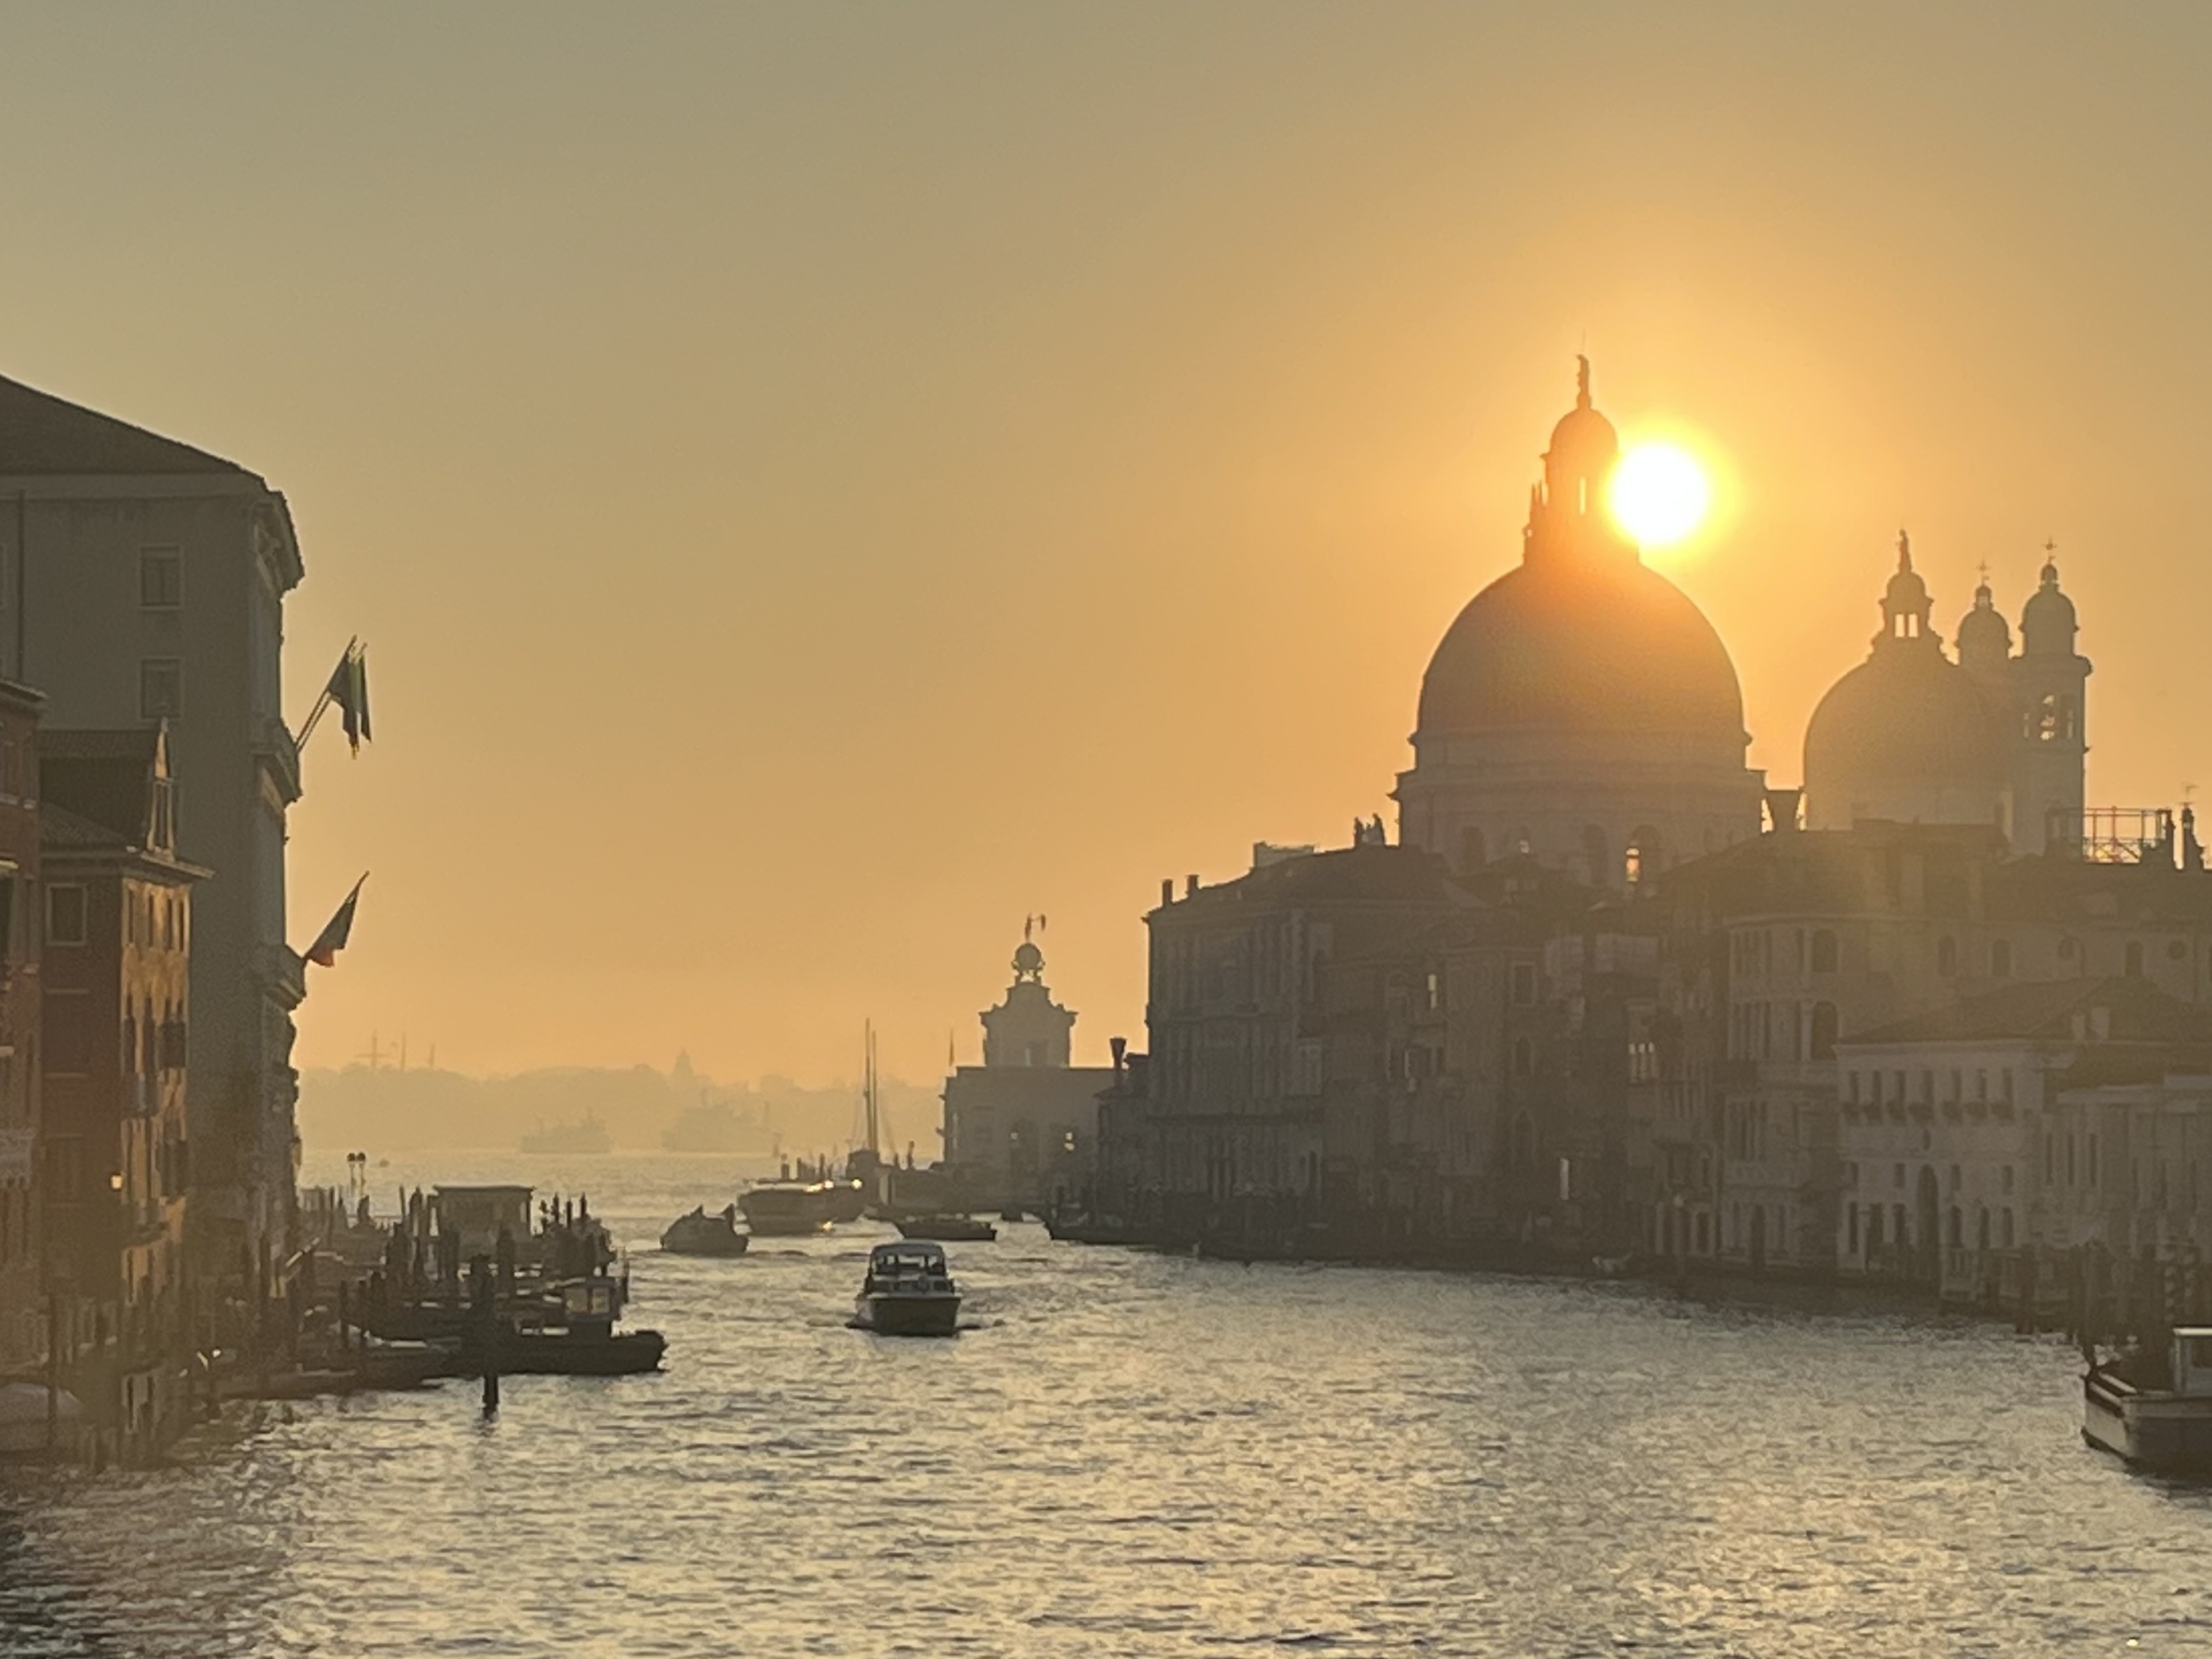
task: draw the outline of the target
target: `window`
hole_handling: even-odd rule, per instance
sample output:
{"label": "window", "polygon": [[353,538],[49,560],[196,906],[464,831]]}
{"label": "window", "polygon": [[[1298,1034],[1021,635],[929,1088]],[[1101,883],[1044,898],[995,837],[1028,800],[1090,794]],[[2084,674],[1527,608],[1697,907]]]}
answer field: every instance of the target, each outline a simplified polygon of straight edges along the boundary
{"label": "window", "polygon": [[1822,928],[1814,931],[1811,942],[1811,969],[1817,974],[1832,973],[1838,970],[1838,937],[1832,929]]}
{"label": "window", "polygon": [[140,710],[143,720],[176,718],[181,714],[181,660],[174,658],[152,658],[141,659]]}
{"label": "window", "polygon": [[1432,970],[1425,975],[1426,1008],[1431,1012],[1437,1012],[1441,1006],[1441,987],[1440,975]]}
{"label": "window", "polygon": [[87,890],[80,884],[58,884],[46,887],[46,942],[56,945],[81,945],[88,941]]}
{"label": "window", "polygon": [[181,554],[176,547],[149,547],[140,550],[140,583],[142,608],[150,610],[175,610],[181,606]]}
{"label": "window", "polygon": [[2008,1194],[2014,1190],[2014,1166],[2008,1164],[2002,1167],[2001,1173],[2001,1190]]}
{"label": "window", "polygon": [[1516,1006],[1533,1006],[1537,1001],[1537,985],[1536,969],[1533,963],[1517,962],[1511,966],[1511,1000]]}
{"label": "window", "polygon": [[1990,949],[1990,974],[1992,978],[2008,978],[2012,971],[2012,954],[2009,941],[1998,939],[1991,943]]}

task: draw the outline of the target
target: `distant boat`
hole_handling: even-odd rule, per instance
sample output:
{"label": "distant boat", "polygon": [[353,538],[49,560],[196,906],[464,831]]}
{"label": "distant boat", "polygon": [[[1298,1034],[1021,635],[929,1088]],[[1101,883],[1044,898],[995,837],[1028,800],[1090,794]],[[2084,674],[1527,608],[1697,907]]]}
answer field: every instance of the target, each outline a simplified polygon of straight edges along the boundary
{"label": "distant boat", "polygon": [[872,1251],[866,1275],[856,1304],[855,1323],[884,1336],[948,1336],[956,1334],[961,1297],[950,1275],[944,1251],[934,1243],[878,1243]]}
{"label": "distant boat", "polygon": [[760,1182],[740,1194],[737,1202],[754,1237],[800,1237],[828,1231],[836,1217],[833,1208],[834,1189],[830,1182],[781,1180]]}
{"label": "distant boat", "polygon": [[588,1114],[582,1120],[549,1127],[541,1122],[536,1130],[521,1137],[520,1151],[532,1154],[596,1155],[610,1152],[612,1145],[605,1124],[593,1114]]}
{"label": "distant boat", "polygon": [[750,1243],[749,1234],[738,1231],[734,1224],[738,1211],[733,1204],[714,1216],[706,1215],[702,1206],[672,1222],[661,1237],[661,1249],[671,1254],[715,1257],[731,1257],[744,1255]]}
{"label": "distant boat", "polygon": [[775,1137],[761,1125],[739,1117],[726,1101],[707,1101],[686,1109],[661,1136],[662,1146],[669,1152],[688,1153],[763,1154],[774,1152]]}
{"label": "distant boat", "polygon": [[895,1223],[902,1238],[942,1242],[992,1242],[997,1238],[997,1230],[988,1223],[968,1216],[938,1214],[901,1218]]}

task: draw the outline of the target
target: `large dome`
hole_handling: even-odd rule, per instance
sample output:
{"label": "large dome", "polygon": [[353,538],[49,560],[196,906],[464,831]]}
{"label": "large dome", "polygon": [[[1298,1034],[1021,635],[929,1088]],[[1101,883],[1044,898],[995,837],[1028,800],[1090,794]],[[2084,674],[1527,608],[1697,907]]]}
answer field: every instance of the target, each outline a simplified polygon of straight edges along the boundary
{"label": "large dome", "polygon": [[1419,703],[1419,732],[1424,737],[1513,731],[1563,734],[1604,732],[1684,735],[1726,740],[1740,750],[1746,740],[1740,686],[1731,661],[1717,633],[1693,603],[1665,578],[1631,558],[1587,562],[1561,559],[1526,562],[1492,582],[1469,602],[1449,628],[1428,667]]}

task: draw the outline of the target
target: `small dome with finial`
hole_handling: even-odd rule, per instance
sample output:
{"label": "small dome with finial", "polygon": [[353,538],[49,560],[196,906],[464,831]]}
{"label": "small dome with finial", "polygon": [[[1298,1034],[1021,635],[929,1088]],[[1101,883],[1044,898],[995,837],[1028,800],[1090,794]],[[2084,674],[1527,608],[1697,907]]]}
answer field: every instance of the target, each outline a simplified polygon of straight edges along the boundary
{"label": "small dome with finial", "polygon": [[1996,608],[1986,566],[1983,567],[1981,581],[1975,590],[1972,606],[1960,624],[1956,639],[1960,665],[1979,677],[2002,672],[2011,654],[2012,641],[2009,627],[2002,613]]}
{"label": "small dome with finial", "polygon": [[2023,650],[2029,654],[2073,654],[2078,623],[2075,605],[2060,587],[2053,547],[2046,544],[2048,556],[2041,572],[2038,592],[2030,597],[2023,611],[2021,629]]}

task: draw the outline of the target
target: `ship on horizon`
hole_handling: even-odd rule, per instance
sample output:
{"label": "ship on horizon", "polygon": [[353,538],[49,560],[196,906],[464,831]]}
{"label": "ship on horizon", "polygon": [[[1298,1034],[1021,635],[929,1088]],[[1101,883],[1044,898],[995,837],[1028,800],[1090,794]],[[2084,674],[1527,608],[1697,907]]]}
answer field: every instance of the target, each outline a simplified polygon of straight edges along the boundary
{"label": "ship on horizon", "polygon": [[583,1119],[548,1127],[541,1121],[535,1130],[525,1134],[520,1141],[520,1150],[526,1154],[599,1155],[611,1151],[611,1140],[605,1126],[595,1113],[587,1113]]}

